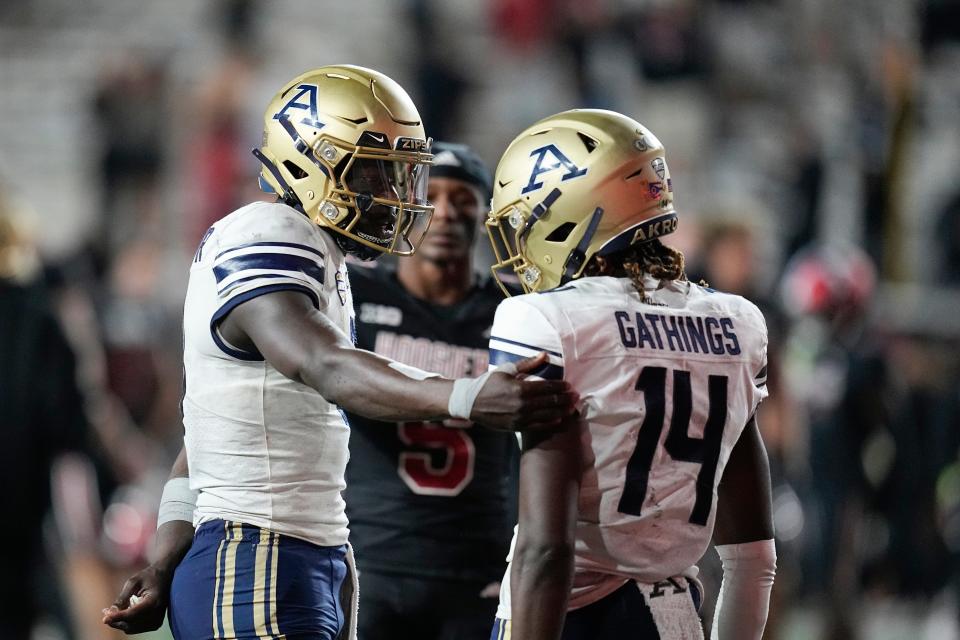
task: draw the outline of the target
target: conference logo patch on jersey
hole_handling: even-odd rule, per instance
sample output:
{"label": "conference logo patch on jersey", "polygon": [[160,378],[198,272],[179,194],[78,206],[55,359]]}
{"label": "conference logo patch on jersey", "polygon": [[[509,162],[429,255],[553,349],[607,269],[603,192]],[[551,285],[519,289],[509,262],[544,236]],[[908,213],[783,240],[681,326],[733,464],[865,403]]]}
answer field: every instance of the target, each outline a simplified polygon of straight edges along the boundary
{"label": "conference logo patch on jersey", "polygon": [[318,86],[310,84],[301,84],[296,87],[297,91],[272,118],[279,120],[285,118],[292,118],[288,111],[299,111],[303,116],[299,123],[308,125],[315,128],[321,128],[325,125],[319,121],[318,114],[317,100]]}
{"label": "conference logo patch on jersey", "polygon": [[536,158],[527,184],[520,193],[525,194],[543,187],[543,182],[536,181],[542,174],[561,169],[565,171],[560,181],[565,181],[582,176],[587,173],[587,168],[580,168],[574,163],[553,143],[536,149],[530,153],[530,157]]}
{"label": "conference logo patch on jersey", "polygon": [[213,233],[215,229],[212,225],[205,233],[201,239],[194,257],[194,263],[199,263],[202,259],[204,246],[210,237]]}
{"label": "conference logo patch on jersey", "polygon": [[337,293],[342,305],[346,306],[347,300],[347,294],[349,290],[349,284],[346,273],[343,269],[337,271],[335,278]]}

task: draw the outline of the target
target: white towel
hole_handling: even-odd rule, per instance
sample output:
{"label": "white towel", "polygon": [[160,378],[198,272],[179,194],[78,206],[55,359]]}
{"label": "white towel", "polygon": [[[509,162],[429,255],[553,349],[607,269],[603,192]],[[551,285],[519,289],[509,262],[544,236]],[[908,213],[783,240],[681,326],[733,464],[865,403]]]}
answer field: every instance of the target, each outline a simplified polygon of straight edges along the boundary
{"label": "white towel", "polygon": [[345,617],[344,623],[338,636],[340,640],[357,640],[357,623],[359,604],[359,587],[358,574],[352,546],[348,542],[345,558],[348,574],[341,588],[341,604]]}
{"label": "white towel", "polygon": [[661,638],[668,638],[672,640],[704,640],[703,629],[690,593],[690,585],[685,577],[678,576],[653,584],[637,584],[651,613]]}

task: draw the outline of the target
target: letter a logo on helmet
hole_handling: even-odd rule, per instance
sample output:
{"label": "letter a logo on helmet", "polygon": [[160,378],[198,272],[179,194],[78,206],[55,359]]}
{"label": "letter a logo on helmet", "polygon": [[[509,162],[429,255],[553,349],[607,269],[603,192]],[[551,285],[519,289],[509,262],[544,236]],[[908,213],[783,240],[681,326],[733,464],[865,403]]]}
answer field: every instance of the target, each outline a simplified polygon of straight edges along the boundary
{"label": "letter a logo on helmet", "polygon": [[[272,118],[276,119],[289,118],[287,110],[308,111],[309,116],[303,118],[300,123],[320,129],[324,126],[319,120],[318,115],[317,98],[318,86],[310,84],[301,84],[295,88],[299,89]],[[307,97],[307,102],[298,101],[305,96]]]}
{"label": "letter a logo on helmet", "polygon": [[[530,157],[537,157],[528,182],[521,193],[525,194],[543,187],[543,182],[537,182],[537,178],[542,174],[562,168],[568,172],[561,177],[563,181],[582,176],[588,172],[586,168],[581,169],[553,144],[548,145],[535,149],[530,153]],[[546,164],[545,161],[548,154],[556,160],[551,164]]]}

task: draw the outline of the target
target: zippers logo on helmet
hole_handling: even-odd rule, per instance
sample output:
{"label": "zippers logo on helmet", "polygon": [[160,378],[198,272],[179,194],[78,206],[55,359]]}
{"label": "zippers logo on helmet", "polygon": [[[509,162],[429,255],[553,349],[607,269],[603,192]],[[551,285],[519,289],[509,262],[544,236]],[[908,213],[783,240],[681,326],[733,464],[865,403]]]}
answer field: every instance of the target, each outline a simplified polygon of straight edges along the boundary
{"label": "zippers logo on helmet", "polygon": [[399,150],[422,152],[429,152],[430,148],[430,143],[427,139],[403,137],[396,139],[395,148]]}

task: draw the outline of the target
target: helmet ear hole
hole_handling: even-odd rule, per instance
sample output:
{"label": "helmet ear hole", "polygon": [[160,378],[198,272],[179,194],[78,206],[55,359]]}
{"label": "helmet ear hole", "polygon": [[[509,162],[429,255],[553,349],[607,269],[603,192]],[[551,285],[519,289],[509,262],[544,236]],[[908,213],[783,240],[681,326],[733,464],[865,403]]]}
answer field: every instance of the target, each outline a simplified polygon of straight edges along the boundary
{"label": "helmet ear hole", "polygon": [[584,145],[588,153],[592,153],[599,143],[594,139],[581,132],[578,131],[577,134],[581,141]]}
{"label": "helmet ear hole", "polygon": [[551,232],[545,239],[546,241],[553,242],[564,242],[576,226],[575,222],[564,222]]}
{"label": "helmet ear hole", "polygon": [[284,160],[283,165],[291,175],[294,178],[298,180],[308,177],[308,173],[299,166],[290,160]]}

